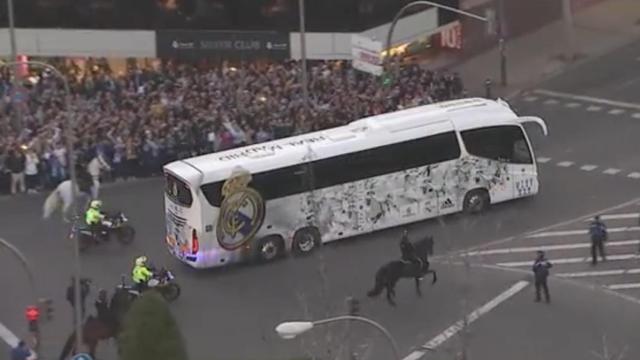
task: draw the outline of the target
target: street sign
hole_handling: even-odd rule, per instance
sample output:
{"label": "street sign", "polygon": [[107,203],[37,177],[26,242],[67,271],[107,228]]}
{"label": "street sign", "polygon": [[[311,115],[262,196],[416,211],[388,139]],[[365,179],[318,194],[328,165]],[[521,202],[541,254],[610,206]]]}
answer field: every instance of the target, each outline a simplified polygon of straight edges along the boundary
{"label": "street sign", "polygon": [[75,354],[77,355],[73,356],[72,360],[93,360],[91,356],[89,354],[83,353],[79,353],[81,354]]}

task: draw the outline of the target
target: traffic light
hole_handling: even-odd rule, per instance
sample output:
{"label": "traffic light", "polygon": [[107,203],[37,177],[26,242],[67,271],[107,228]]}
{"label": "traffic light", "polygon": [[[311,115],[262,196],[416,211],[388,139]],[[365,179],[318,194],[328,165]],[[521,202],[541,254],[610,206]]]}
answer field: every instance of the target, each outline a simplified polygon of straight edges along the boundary
{"label": "traffic light", "polygon": [[38,332],[38,321],[40,314],[40,312],[37,306],[35,306],[31,305],[26,308],[25,315],[28,322],[29,330],[29,331],[34,333]]}
{"label": "traffic light", "polygon": [[52,300],[47,298],[42,298],[44,299],[39,299],[39,306],[40,312],[44,314],[45,319],[48,321],[52,320],[53,316],[53,311]]}

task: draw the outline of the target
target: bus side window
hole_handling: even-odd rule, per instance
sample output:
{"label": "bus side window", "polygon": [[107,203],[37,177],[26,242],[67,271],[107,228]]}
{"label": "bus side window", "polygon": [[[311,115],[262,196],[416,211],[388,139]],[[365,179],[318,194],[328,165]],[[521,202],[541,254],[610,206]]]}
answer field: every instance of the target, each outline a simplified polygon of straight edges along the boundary
{"label": "bus side window", "polygon": [[531,152],[522,129],[518,126],[512,125],[505,126],[496,126],[467,130],[462,132],[462,137],[468,151],[471,155],[510,163],[521,164],[533,164]]}

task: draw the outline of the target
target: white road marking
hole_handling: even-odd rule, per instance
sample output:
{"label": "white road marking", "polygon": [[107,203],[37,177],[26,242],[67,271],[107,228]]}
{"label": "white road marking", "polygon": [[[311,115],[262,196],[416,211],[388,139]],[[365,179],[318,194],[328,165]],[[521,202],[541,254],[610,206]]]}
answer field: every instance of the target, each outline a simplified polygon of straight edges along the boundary
{"label": "white road marking", "polygon": [[[551,258],[550,261],[553,264],[572,264],[590,262],[592,260],[590,256],[586,257],[563,258],[555,259]],[[622,254],[620,255],[615,255],[607,256],[607,261],[624,261],[629,260],[640,259],[640,255],[636,254]],[[495,264],[503,267],[516,267],[529,266],[533,264],[532,260],[527,261],[509,262],[500,263]]]}
{"label": "white road marking", "polygon": [[631,116],[634,118],[639,119],[640,117],[640,113],[635,113]]}
{"label": "white road marking", "polygon": [[538,228],[522,234],[506,237],[480,245],[471,247],[457,253],[467,252],[482,249],[486,249],[490,247],[508,243],[534,235],[538,233],[545,232],[558,228],[574,224],[592,218],[597,215],[627,208],[630,206],[635,206],[640,205],[640,196],[616,205],[583,215],[564,220],[556,223]]}
{"label": "white road marking", "polygon": [[525,101],[530,102],[536,101],[539,98],[536,96],[528,96],[524,98]]}
{"label": "white road marking", "polygon": [[553,105],[558,103],[560,101],[558,101],[554,99],[549,99],[545,101],[544,100],[544,104],[549,105]]}
{"label": "white road marking", "polygon": [[562,161],[564,162],[559,162],[557,165],[557,166],[562,167],[569,167],[573,165],[575,163],[571,161]]}
{"label": "white road marking", "polygon": [[609,175],[614,175],[622,171],[620,169],[612,168],[608,168],[602,173]]}
{"label": "white road marking", "polygon": [[623,109],[613,109],[608,112],[608,113],[612,115],[618,115],[623,113],[626,111]]}
{"label": "white road marking", "polygon": [[599,167],[596,165],[585,165],[580,168],[580,169],[586,171],[592,171],[597,168]]}
{"label": "white road marking", "polygon": [[[470,325],[484,315],[496,308],[502,303],[508,300],[512,297],[517,294],[529,285],[529,281],[519,281],[496,297],[467,315],[466,320],[466,324]],[[455,323],[438,335],[426,343],[422,345],[420,350],[416,350],[401,360],[417,360],[422,358],[427,352],[436,348],[465,328],[465,319],[461,319]]]}
{"label": "white road marking", "polygon": [[546,163],[550,161],[551,159],[552,158],[543,157],[539,157],[538,159],[537,157],[537,162],[540,163]]}
{"label": "white road marking", "polygon": [[560,92],[542,89],[537,89],[533,91],[533,93],[559,98],[566,99],[574,101],[583,101],[605,105],[640,110],[640,104],[609,100],[609,99],[600,98],[588,96],[578,95]]}
{"label": "white road marking", "polygon": [[[532,253],[539,250],[546,251],[565,250],[589,248],[592,244],[589,242],[582,242],[584,243],[555,245],[549,245],[525,247],[504,248],[480,251],[475,251],[462,254],[462,256],[475,256],[498,255],[503,254],[526,253]],[[636,245],[640,244],[640,240],[624,240],[620,241],[610,241],[606,243],[607,248],[612,247]]]}
{"label": "white road marking", "polygon": [[563,273],[555,274],[556,277],[571,278],[593,277],[602,276],[614,276],[630,274],[640,274],[640,268],[635,268],[631,269],[617,269],[613,270],[591,271],[580,272],[568,273]]}
{"label": "white road marking", "polygon": [[576,108],[581,106],[581,104],[579,104],[581,103],[571,102],[564,105],[568,108]]}
{"label": "white road marking", "polygon": [[[546,237],[561,236],[584,235],[588,235],[588,229],[582,230],[573,230],[553,231],[543,232],[532,234],[527,236],[527,238],[537,238]],[[630,231],[635,231],[640,230],[640,226],[631,226],[627,227],[619,227],[611,228],[607,229],[608,233],[614,233]]]}
{"label": "white road marking", "polygon": [[609,289],[614,290],[616,290],[635,289],[640,288],[640,283],[624,283],[622,284],[617,284],[609,285],[605,286]]}
{"label": "white road marking", "polygon": [[[602,215],[600,216],[601,220],[609,220],[630,219],[636,219],[640,218],[640,213],[624,213],[620,214],[608,214]],[[588,222],[592,221],[592,219],[585,219],[584,222]]]}
{"label": "white road marking", "polygon": [[590,112],[599,111],[603,108],[599,106],[592,106],[594,105],[587,107],[587,111],[592,111]]}
{"label": "white road marking", "polygon": [[18,345],[19,339],[12,332],[1,323],[0,324],[0,337],[12,348],[13,348]]}
{"label": "white road marking", "polygon": [[640,173],[636,172],[633,172],[629,174],[626,176],[633,179],[640,179]]}

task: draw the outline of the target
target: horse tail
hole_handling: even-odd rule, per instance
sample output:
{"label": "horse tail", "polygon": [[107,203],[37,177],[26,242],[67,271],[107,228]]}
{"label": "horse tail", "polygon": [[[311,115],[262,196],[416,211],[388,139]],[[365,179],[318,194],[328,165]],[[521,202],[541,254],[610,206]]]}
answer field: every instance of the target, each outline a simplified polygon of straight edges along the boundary
{"label": "horse tail", "polygon": [[370,290],[367,294],[368,297],[376,297],[380,295],[384,289],[385,287],[385,282],[383,278],[385,274],[386,266],[382,268],[376,273],[375,282],[374,288]]}
{"label": "horse tail", "polygon": [[65,343],[63,347],[62,351],[60,355],[59,360],[65,360],[72,353],[74,345],[75,345],[75,332],[73,332],[69,337]]}
{"label": "horse tail", "polygon": [[51,192],[51,194],[47,197],[43,206],[43,219],[47,219],[51,217],[51,216],[60,206],[60,199],[57,188],[55,190]]}

